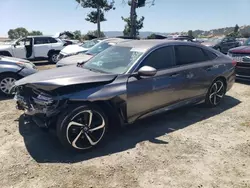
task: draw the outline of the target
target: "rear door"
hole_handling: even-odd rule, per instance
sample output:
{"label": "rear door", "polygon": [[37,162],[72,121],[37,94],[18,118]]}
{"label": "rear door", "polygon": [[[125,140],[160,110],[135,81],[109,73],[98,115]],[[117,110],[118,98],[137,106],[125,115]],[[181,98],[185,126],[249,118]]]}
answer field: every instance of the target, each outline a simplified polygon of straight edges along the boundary
{"label": "rear door", "polygon": [[132,77],[128,79],[127,88],[127,115],[130,122],[134,121],[138,117],[147,113],[177,102],[182,94],[182,90],[185,77],[180,72],[179,74],[179,69],[175,67],[174,56],[174,50],[173,46],[167,46],[156,49],[152,52],[143,60],[139,66],[136,71],[137,71],[143,66],[149,66],[154,67],[157,71],[156,75],[151,77],[139,78]]}
{"label": "rear door", "polygon": [[23,39],[18,40],[14,46],[13,47],[13,51],[14,57],[19,58],[26,58],[26,47],[25,49],[26,40],[28,40],[27,38],[23,38]]}
{"label": "rear door", "polygon": [[186,77],[182,80],[185,82],[181,84],[185,85],[183,87],[183,91],[181,96],[181,100],[185,100],[195,98],[201,97],[206,94],[208,88],[210,83],[209,82],[206,76],[206,71],[212,67],[210,60],[209,62],[209,57],[205,53],[202,48],[196,47],[198,46],[182,45],[178,45],[176,46],[175,47],[175,51],[176,63],[180,70],[180,73]]}
{"label": "rear door", "polygon": [[49,41],[49,37],[35,37],[34,40],[34,48],[33,46],[34,56],[36,58],[41,57],[46,58],[48,57],[48,53],[51,48],[51,45]]}

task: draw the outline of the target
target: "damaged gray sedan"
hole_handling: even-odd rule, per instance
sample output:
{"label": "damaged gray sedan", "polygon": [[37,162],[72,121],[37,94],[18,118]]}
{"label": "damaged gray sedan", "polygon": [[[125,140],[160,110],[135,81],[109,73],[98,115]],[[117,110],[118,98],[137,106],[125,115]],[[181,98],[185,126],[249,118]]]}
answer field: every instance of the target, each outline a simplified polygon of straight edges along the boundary
{"label": "damaged gray sedan", "polygon": [[64,146],[79,151],[89,149],[98,145],[103,139],[109,126],[120,126],[132,123],[137,120],[151,115],[180,107],[185,105],[203,102],[212,107],[217,106],[221,101],[226,93],[233,85],[235,78],[235,63],[228,57],[212,49],[193,43],[177,41],[155,40],[137,40],[121,43],[111,47],[92,58],[86,63],[59,68],[39,72],[16,82],[13,90],[17,104],[17,108],[25,111],[26,116],[43,128],[50,128],[55,127],[59,139]]}

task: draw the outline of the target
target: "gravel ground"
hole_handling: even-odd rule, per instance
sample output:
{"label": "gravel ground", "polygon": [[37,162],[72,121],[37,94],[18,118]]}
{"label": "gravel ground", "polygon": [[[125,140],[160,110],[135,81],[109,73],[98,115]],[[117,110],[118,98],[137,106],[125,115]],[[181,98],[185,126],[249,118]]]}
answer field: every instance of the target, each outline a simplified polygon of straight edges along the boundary
{"label": "gravel ground", "polygon": [[14,101],[1,99],[0,104],[1,111],[0,115],[0,188],[11,187],[37,188],[54,187],[113,188],[117,187],[138,188],[188,188],[192,187],[203,188],[250,188],[250,118],[249,114],[250,104],[250,85],[243,83],[236,83],[219,107],[211,109],[206,108],[201,105],[181,109],[147,119],[130,126],[119,132],[110,133],[108,142],[106,146],[88,153],[75,155],[64,150],[56,138],[54,134],[42,132],[34,124],[24,124],[21,112],[16,110]]}

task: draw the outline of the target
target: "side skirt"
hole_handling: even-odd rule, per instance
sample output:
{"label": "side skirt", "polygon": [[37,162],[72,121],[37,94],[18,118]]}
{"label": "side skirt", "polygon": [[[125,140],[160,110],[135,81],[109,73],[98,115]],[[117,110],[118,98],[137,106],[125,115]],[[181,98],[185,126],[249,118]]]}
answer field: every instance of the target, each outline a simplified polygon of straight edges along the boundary
{"label": "side skirt", "polygon": [[205,100],[205,96],[200,96],[198,97],[182,101],[179,102],[162,108],[156,110],[142,115],[138,117],[135,121],[131,122],[130,124],[135,122],[136,120],[143,119],[147,117],[149,117],[157,114],[164,113],[168,111],[176,109],[181,107],[190,105],[203,103]]}

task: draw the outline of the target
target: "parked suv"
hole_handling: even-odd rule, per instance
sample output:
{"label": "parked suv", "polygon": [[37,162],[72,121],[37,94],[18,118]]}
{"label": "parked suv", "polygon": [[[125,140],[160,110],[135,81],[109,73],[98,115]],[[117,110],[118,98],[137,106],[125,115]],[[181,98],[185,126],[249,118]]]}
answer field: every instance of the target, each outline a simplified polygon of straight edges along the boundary
{"label": "parked suv", "polygon": [[233,37],[227,37],[223,38],[213,38],[209,39],[205,42],[201,43],[206,46],[211,47],[221,52],[226,54],[227,53],[229,49],[234,48],[240,46],[239,42]]}
{"label": "parked suv", "polygon": [[57,62],[57,56],[62,49],[63,49],[65,44],[61,39],[53,37],[47,36],[29,36],[17,40],[12,43],[8,45],[0,45],[0,55],[10,56],[19,58],[32,60],[39,59],[48,59],[50,62],[55,63]]}

